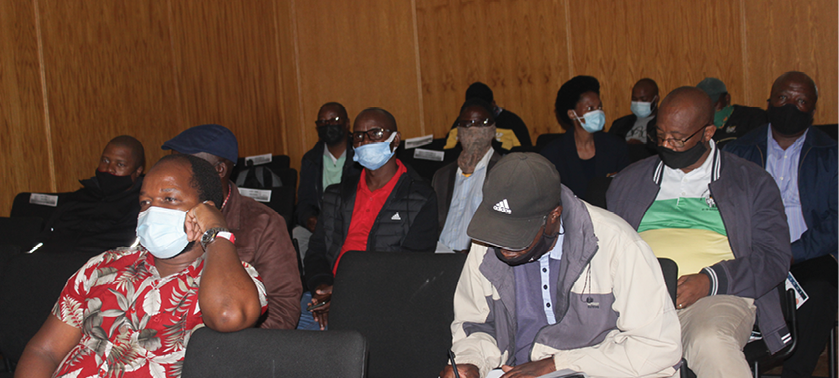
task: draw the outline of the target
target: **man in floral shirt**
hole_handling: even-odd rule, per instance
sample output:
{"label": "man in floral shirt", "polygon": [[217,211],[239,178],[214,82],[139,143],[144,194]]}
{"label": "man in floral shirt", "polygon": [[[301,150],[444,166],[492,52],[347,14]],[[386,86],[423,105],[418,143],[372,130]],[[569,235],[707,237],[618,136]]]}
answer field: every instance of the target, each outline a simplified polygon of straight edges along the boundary
{"label": "man in floral shirt", "polygon": [[223,199],[220,183],[213,168],[204,160],[188,155],[172,155],[162,158],[147,175],[140,193],[141,212],[138,219],[139,246],[108,251],[93,258],[68,281],[50,316],[23,353],[15,376],[22,377],[78,377],[101,376],[150,377],[180,377],[185,349],[192,332],[203,325],[222,332],[236,331],[253,326],[266,307],[265,289],[255,270],[237,258],[234,236],[227,231],[224,217],[218,209]]}

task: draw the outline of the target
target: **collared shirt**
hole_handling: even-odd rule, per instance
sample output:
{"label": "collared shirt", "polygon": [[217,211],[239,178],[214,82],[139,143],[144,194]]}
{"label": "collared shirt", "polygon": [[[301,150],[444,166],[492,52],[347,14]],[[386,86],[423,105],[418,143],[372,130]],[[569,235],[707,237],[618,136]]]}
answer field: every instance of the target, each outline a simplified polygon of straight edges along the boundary
{"label": "collared shirt", "polygon": [[799,193],[798,178],[798,170],[801,152],[805,138],[809,130],[805,131],[794,143],[785,150],[781,148],[772,136],[771,124],[767,129],[767,151],[766,170],[774,179],[780,190],[789,228],[791,242],[798,240],[807,229],[803,214]]}
{"label": "collared shirt", "polygon": [[687,173],[681,170],[664,166],[660,189],[654,202],[647,210],[638,228],[639,235],[648,243],[657,257],[670,258],[677,263],[681,275],[698,273],[704,268],[723,260],[734,259],[728,240],[727,233],[718,209],[709,189],[718,152],[715,142],[711,139],[709,153],[705,161],[697,168]]}
{"label": "collared shirt", "polygon": [[564,239],[564,229],[561,223],[559,232],[554,249],[539,258],[538,262],[526,263],[513,267],[516,284],[516,314],[517,328],[516,337],[515,364],[521,364],[530,361],[530,352],[531,346],[537,334],[544,326],[556,324],[555,310],[556,294],[556,283],[558,279],[562,255],[562,246]]}
{"label": "collared shirt", "polygon": [[[398,158],[396,161],[398,169],[392,178],[381,188],[371,192],[366,183],[366,169],[362,170],[361,176],[357,185],[354,206],[347,236],[337,258],[333,268],[333,274],[337,273],[337,268],[341,258],[346,251],[366,251],[369,234],[381,210],[402,174],[408,171]],[[398,213],[393,216],[399,216]]]}
{"label": "collared shirt", "polygon": [[334,157],[329,150],[327,145],[324,142],[323,163],[322,186],[324,189],[331,185],[336,184],[341,182],[343,168],[346,158],[346,148],[338,158]]}
{"label": "collared shirt", "polygon": [[[82,336],[79,342],[62,361],[54,376],[70,376],[179,377],[188,339],[193,331],[204,325],[198,302],[198,291],[205,260],[203,255],[182,271],[162,278],[154,265],[154,258],[145,248],[134,248],[107,251],[91,259],[69,279],[51,313],[67,325],[80,329]],[[265,290],[255,269],[246,263],[242,263],[258,289],[262,313],[266,310]]]}
{"label": "collared shirt", "polygon": [[647,134],[647,126],[650,121],[655,118],[655,114],[652,114],[644,118],[637,118],[633,126],[627,133],[625,137],[626,141],[633,139],[646,143],[648,139]]}
{"label": "collared shirt", "polygon": [[476,166],[472,174],[466,177],[459,167],[455,175],[455,180],[450,207],[439,241],[444,245],[452,250],[457,251],[469,249],[471,241],[466,232],[469,224],[482,199],[482,190],[487,172],[488,164],[495,150],[490,148]]}

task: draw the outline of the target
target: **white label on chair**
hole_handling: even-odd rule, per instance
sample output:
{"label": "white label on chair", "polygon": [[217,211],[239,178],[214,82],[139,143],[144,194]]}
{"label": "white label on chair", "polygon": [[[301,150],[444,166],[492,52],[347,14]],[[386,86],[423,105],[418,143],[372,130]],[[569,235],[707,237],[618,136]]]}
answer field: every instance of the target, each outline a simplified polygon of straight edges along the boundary
{"label": "white label on chair", "polygon": [[57,207],[58,199],[57,195],[42,194],[36,193],[32,193],[30,196],[29,203],[34,204],[43,205],[53,207]]}
{"label": "white label on chair", "polygon": [[438,151],[418,148],[416,148],[413,156],[415,160],[416,159],[435,161],[443,161],[445,154],[443,151]]}
{"label": "white label on chair", "polygon": [[809,297],[791,273],[788,273],[788,276],[785,282],[785,291],[791,288],[794,289],[796,302],[796,309],[800,308],[808,299]]}
{"label": "white label on chair", "polygon": [[272,161],[272,154],[267,154],[244,157],[244,163],[246,167],[248,164],[248,162],[252,162],[253,165],[259,165],[269,163]]}
{"label": "white label on chair", "polygon": [[433,133],[428,135],[419,137],[411,138],[405,140],[405,149],[409,149],[418,147],[430,144],[433,142]]}
{"label": "white label on chair", "polygon": [[266,190],[243,188],[238,188],[241,195],[251,198],[259,202],[270,202],[271,198],[271,190]]}

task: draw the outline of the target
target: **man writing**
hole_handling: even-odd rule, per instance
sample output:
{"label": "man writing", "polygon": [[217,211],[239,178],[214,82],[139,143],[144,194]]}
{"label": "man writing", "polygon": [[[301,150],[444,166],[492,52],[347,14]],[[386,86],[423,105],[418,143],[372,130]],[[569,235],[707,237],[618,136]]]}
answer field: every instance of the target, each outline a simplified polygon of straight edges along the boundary
{"label": "man writing", "polygon": [[192,332],[203,324],[220,332],[233,332],[252,326],[265,308],[265,292],[255,270],[238,259],[234,237],[229,231],[217,204],[223,200],[221,188],[212,167],[203,160],[188,155],[176,155],[162,158],[147,175],[140,193],[140,213],[137,230],[140,243],[138,247],[108,251],[91,259],[67,283],[49,318],[25,348],[16,371],[16,377],[85,376],[121,376],[130,377],[179,376],[187,342]]}
{"label": "man writing", "polygon": [[726,145],[725,149],[766,169],[780,189],[789,228],[793,261],[790,271],[810,298],[797,311],[799,337],[797,346],[791,357],[784,361],[782,378],[809,377],[812,373],[836,320],[837,306],[837,143],[822,131],[811,126],[819,95],[815,83],[809,76],[800,72],[787,72],[776,79],[772,86],[768,106],[769,123]]}
{"label": "man writing", "polygon": [[220,207],[228,226],[237,237],[237,252],[241,261],[247,262],[256,268],[265,283],[268,297],[268,316],[259,322],[260,328],[285,329],[294,329],[299,317],[299,299],[302,291],[294,248],[290,240],[285,220],[277,213],[268,207],[240,194],[237,187],[229,181],[234,164],[238,156],[238,146],[236,136],[226,127],[218,125],[200,125],[186,130],[163,144],[162,149],[185,154],[190,154],[209,162],[214,169],[221,183],[224,197]]}
{"label": "man writing", "polygon": [[776,287],[786,278],[790,260],[789,235],[779,191],[771,177],[757,166],[726,152],[720,152],[712,140],[715,131],[711,99],[696,87],[682,87],[671,92],[662,102],[658,113],[657,138],[659,156],[649,157],[628,167],[616,176],[607,193],[607,207],[635,228],[657,256],[670,258],[678,264],[677,312],[682,326],[682,343],[687,364],[699,377],[752,377],[742,349],[749,340],[756,315],[763,338],[772,353],[779,351],[790,339],[780,307],[780,299]]}
{"label": "man writing", "polygon": [[[563,185],[553,164],[538,154],[513,153],[501,159],[490,173],[483,187],[483,199],[468,229],[468,234],[477,243],[469,254],[455,292],[452,348],[460,377],[486,377],[492,369],[501,369],[506,377],[536,377],[556,370],[567,369],[584,372],[591,376],[665,377],[673,374],[681,356],[678,321],[664,283],[659,265],[649,248],[627,224],[613,214],[583,202]],[[444,378],[455,377],[451,364],[439,374]]]}
{"label": "man writing", "polygon": [[394,117],[384,109],[370,108],[363,111],[356,117],[353,129],[352,140],[355,160],[364,168],[360,174],[342,179],[341,183],[329,186],[324,194],[322,209],[305,258],[304,268],[307,285],[313,292],[312,306],[315,319],[324,330],[328,323],[328,314],[334,276],[343,255],[346,251],[419,252],[434,252],[437,238],[437,200],[433,189],[412,170],[393,156],[401,138]]}

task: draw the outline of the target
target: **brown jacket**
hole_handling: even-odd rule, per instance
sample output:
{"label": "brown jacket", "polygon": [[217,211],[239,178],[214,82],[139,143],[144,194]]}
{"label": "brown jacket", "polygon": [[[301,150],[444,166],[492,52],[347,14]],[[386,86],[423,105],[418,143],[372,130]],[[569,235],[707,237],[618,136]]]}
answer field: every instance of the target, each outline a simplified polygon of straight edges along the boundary
{"label": "brown jacket", "polygon": [[285,220],[277,213],[268,207],[240,194],[236,185],[231,185],[230,198],[222,211],[226,219],[228,227],[236,238],[235,243],[240,260],[251,264],[258,272],[263,281],[267,294],[268,305],[267,318],[258,325],[262,328],[281,329],[292,329],[296,328],[300,313],[300,299],[302,292],[302,286],[297,265],[297,256],[289,236]]}

